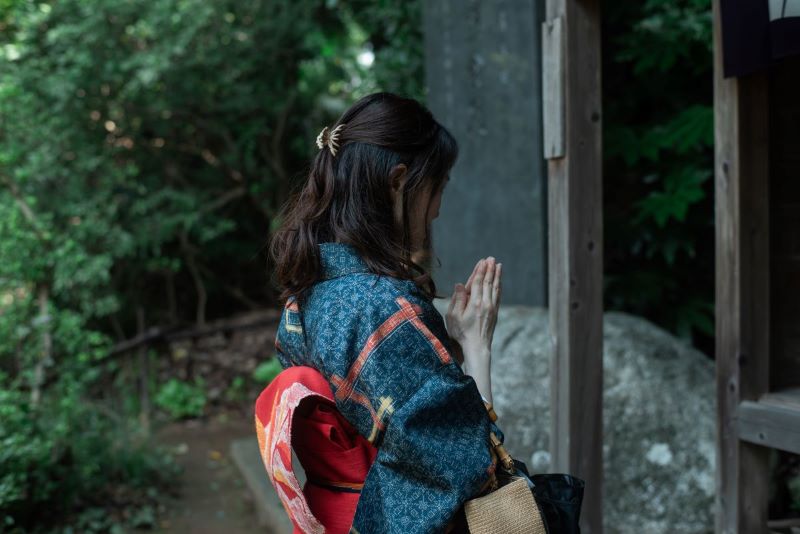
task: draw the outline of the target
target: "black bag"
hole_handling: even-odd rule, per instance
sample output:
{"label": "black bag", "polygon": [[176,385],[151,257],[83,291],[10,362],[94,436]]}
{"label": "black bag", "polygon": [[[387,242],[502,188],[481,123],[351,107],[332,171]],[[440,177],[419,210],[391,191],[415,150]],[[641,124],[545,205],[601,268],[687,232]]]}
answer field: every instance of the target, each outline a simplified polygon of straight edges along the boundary
{"label": "black bag", "polygon": [[547,534],[580,534],[579,520],[585,484],[584,480],[568,474],[554,473],[530,475],[525,464],[518,460],[514,459],[514,472],[510,473],[502,469],[498,469],[498,475],[510,477],[522,477],[526,479],[543,518]]}
{"label": "black bag", "polygon": [[[494,432],[490,432],[490,440],[493,452],[498,461],[490,496],[473,499],[466,504],[471,507],[467,521],[471,530],[474,525],[479,532],[499,532],[497,526],[509,532],[518,532],[521,527],[540,533],[544,530],[548,534],[580,534],[579,520],[585,485],[585,481],[569,474],[557,473],[530,475],[524,462],[512,458]],[[490,402],[485,404],[492,422],[498,419]],[[532,494],[533,498],[528,495],[521,480],[525,481]]]}

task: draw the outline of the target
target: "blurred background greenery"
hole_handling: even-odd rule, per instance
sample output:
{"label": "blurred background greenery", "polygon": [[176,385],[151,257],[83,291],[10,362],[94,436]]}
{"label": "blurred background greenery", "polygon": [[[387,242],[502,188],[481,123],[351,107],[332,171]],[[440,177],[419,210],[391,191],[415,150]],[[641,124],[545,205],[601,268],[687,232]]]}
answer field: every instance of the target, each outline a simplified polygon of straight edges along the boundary
{"label": "blurred background greenery", "polygon": [[[202,328],[217,319],[277,305],[264,249],[279,208],[304,175],[320,126],[332,122],[354,99],[380,89],[425,99],[420,0],[253,0],[248,2],[189,0],[62,0],[58,2],[0,0],[0,513],[0,530],[90,532],[155,525],[160,496],[172,492],[179,475],[170,451],[157,448],[143,418],[143,387],[151,391],[157,421],[194,418],[237,405],[245,413],[255,392],[278,371],[271,359],[223,384],[224,392],[211,398],[212,385],[189,375],[170,376],[170,364],[142,377],[142,369],[158,369],[162,351],[122,350],[123,341],[182,328]],[[713,259],[711,18],[709,1],[648,0],[644,2],[607,2],[604,7],[606,307],[644,315],[713,355]]]}
{"label": "blurred background greenery", "polygon": [[647,317],[713,356],[714,308],[713,100],[712,23],[710,4],[707,0],[662,1],[648,0],[641,2],[608,2],[603,5],[604,200],[606,308],[626,311]]}

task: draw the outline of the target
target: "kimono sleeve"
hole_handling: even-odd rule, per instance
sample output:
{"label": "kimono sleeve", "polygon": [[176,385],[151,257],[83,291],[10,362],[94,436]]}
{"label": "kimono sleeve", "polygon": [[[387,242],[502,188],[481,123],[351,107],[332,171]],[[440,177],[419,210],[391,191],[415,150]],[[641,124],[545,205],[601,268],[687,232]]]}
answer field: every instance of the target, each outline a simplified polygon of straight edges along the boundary
{"label": "kimono sleeve", "polygon": [[[384,329],[376,343],[368,344],[350,368],[350,380],[340,381],[335,395],[339,408],[379,450],[363,486],[353,522],[353,531],[360,533],[441,533],[463,503],[478,494],[485,485],[495,467],[490,451],[489,433],[492,426],[474,380],[463,373],[444,345],[417,313],[409,313],[388,331]],[[375,331],[380,332],[386,320]]]}

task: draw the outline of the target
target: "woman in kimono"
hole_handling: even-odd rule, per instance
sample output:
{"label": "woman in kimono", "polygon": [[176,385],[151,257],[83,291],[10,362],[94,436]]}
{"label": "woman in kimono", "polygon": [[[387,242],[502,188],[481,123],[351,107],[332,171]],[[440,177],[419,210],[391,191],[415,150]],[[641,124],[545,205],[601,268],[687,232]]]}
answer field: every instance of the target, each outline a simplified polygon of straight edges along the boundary
{"label": "woman in kimono", "polygon": [[[285,488],[279,492],[296,527],[295,532],[436,533],[451,530],[464,503],[488,490],[496,464],[488,438],[491,430],[502,440],[502,433],[489,418],[491,342],[500,298],[501,264],[490,257],[479,261],[465,284],[456,284],[446,319],[431,304],[437,290],[430,274],[432,253],[431,222],[435,219],[458,151],[456,140],[419,102],[389,93],[374,93],[359,100],[339,117],[332,129],[324,128],[317,140],[318,150],[303,188],[285,207],[279,220],[284,221],[272,238],[270,251],[285,306],[274,345],[287,377],[270,386],[275,393],[259,402],[273,413],[257,423],[266,465],[270,446],[281,440],[268,419],[286,411],[288,385],[302,381],[303,390],[331,404],[309,416],[317,433],[285,426],[308,477],[304,496]],[[337,475],[340,481],[325,476],[320,454],[331,449],[325,439],[351,455]],[[279,476],[267,465],[274,483],[294,476],[288,460],[278,458],[285,472]],[[311,504],[312,485],[325,494]]]}

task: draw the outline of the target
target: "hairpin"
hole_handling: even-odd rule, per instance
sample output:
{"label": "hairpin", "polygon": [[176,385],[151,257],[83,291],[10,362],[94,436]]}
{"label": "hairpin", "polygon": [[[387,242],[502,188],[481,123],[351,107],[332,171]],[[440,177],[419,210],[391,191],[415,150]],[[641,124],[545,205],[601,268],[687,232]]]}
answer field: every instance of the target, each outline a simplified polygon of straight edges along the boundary
{"label": "hairpin", "polygon": [[345,127],[345,123],[337,125],[331,132],[326,125],[317,136],[316,143],[319,149],[322,149],[326,144],[332,154],[335,158],[338,147],[338,136],[341,128]]}

